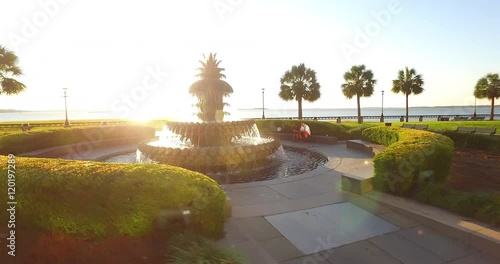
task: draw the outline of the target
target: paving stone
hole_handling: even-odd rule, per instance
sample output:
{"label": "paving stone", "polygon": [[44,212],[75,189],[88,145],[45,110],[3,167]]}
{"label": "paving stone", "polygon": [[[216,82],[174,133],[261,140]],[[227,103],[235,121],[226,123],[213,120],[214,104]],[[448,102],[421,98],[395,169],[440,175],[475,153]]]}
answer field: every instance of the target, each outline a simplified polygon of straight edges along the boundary
{"label": "paving stone", "polygon": [[286,200],[288,199],[275,191],[267,187],[251,187],[253,188],[230,189],[225,191],[229,197],[231,197],[233,208],[237,206],[246,205],[260,204],[264,203],[268,203],[281,200]]}
{"label": "paving stone", "polygon": [[246,259],[248,263],[252,263],[273,264],[278,262],[274,260],[272,256],[268,254],[268,253],[262,246],[258,244],[254,241],[242,241],[233,245],[232,247],[242,254]]}
{"label": "paving stone", "polygon": [[300,250],[306,254],[312,254],[317,252],[344,245],[379,235],[393,232],[400,229],[399,228],[350,203],[341,203],[276,215],[268,216],[265,218]]}
{"label": "paving stone", "polygon": [[272,256],[276,261],[280,262],[300,257],[305,255],[297,249],[293,244],[284,237],[278,237],[267,240],[259,242],[259,243],[267,252],[270,256]]}
{"label": "paving stone", "polygon": [[429,228],[419,226],[410,229],[398,231],[397,234],[406,239],[423,248],[444,260],[449,261],[477,252],[477,250],[455,239],[448,237],[437,232]]}
{"label": "paving stone", "polygon": [[371,200],[355,194],[352,194],[348,196],[350,197],[349,202],[350,202],[363,209],[373,214],[379,214],[392,212],[392,211],[385,207]]}
{"label": "paving stone", "polygon": [[414,227],[419,225],[419,223],[413,220],[398,213],[394,212],[387,212],[389,213],[378,214],[377,216],[397,226],[402,229],[406,229]]}
{"label": "paving stone", "polygon": [[492,257],[484,253],[480,252],[478,253],[472,254],[450,262],[447,263],[450,264],[496,264],[500,263],[500,259],[495,259]]}
{"label": "paving stone", "polygon": [[329,192],[335,191],[340,179],[338,176],[332,175],[321,175],[310,178],[296,181],[272,185],[268,187],[272,189],[285,196],[290,199],[295,199],[307,197]]}
{"label": "paving stone", "polygon": [[331,263],[355,263],[378,264],[376,263],[385,264],[396,264],[400,262],[382,250],[366,240],[365,241],[361,241],[340,247],[336,248],[323,252],[322,256],[326,256]]}
{"label": "paving stone", "polygon": [[393,257],[406,264],[419,264],[424,263],[428,264],[439,263],[445,263],[440,258],[414,244],[408,240],[405,239],[393,233],[369,239],[369,241],[386,252]]}
{"label": "paving stone", "polygon": [[275,228],[265,219],[262,217],[252,217],[248,218],[233,219],[233,225],[242,233],[246,234],[256,240],[259,241],[277,237],[282,236],[282,234]]}

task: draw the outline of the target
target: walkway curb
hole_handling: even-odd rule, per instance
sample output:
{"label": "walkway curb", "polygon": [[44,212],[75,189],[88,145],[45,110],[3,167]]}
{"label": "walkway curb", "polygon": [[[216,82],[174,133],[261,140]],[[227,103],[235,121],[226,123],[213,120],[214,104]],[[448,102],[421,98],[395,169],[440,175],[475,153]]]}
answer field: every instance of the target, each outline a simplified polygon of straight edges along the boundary
{"label": "walkway curb", "polygon": [[470,246],[485,252],[500,259],[500,231],[489,225],[463,217],[433,206],[427,205],[411,200],[375,191],[362,195],[364,197],[380,204],[400,214],[410,218],[460,241]]}

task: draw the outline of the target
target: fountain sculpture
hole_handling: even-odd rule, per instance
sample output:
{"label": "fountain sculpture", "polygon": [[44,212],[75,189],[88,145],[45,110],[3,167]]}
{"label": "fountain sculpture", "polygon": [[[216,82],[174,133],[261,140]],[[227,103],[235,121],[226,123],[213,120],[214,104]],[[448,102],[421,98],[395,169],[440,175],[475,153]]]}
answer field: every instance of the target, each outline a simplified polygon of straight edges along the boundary
{"label": "fountain sculpture", "polygon": [[238,171],[242,169],[260,167],[264,166],[268,157],[277,151],[282,146],[277,138],[261,138],[254,120],[229,122],[223,122],[223,118],[226,113],[223,111],[225,104],[222,99],[233,92],[232,87],[226,82],[222,80],[226,76],[221,73],[224,69],[219,67],[219,62],[216,58],[216,54],[210,54],[206,62],[200,61],[202,65],[197,76],[201,79],[191,85],[189,92],[198,98],[198,117],[203,121],[198,123],[176,122],[166,122],[160,138],[146,141],[139,144],[137,157],[140,162],[152,162],[172,165],[207,173],[215,172]]}

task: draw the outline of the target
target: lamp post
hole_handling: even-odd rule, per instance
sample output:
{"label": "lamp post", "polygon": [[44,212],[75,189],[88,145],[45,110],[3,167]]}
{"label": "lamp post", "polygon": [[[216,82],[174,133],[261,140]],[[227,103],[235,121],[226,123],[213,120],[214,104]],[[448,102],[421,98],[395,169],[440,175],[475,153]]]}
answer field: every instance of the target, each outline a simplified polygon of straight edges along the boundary
{"label": "lamp post", "polygon": [[476,108],[476,102],[477,98],[475,97],[474,107],[473,120],[476,120],[477,119]]}
{"label": "lamp post", "polygon": [[64,96],[62,97],[64,97],[65,105],[65,122],[64,127],[66,128],[70,127],[70,124],[68,119],[67,106],[67,102],[66,98],[68,97],[67,94],[67,88],[63,88],[64,92]]}
{"label": "lamp post", "polygon": [[265,119],[264,108],[264,94],[265,88],[262,88],[262,119]]}
{"label": "lamp post", "polygon": [[383,107],[384,97],[384,90],[382,90],[382,102],[381,111],[381,115],[380,122],[384,122],[384,116],[383,112],[384,106]]}

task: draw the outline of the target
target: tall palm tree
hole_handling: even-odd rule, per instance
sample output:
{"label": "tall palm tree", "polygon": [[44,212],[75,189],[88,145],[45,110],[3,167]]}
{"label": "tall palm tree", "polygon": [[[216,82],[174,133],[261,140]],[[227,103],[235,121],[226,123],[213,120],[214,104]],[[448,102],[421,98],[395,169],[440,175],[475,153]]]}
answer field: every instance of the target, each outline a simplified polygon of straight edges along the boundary
{"label": "tall palm tree", "polygon": [[191,85],[188,92],[190,93],[198,98],[198,102],[196,105],[199,110],[198,117],[203,121],[222,121],[224,114],[223,108],[227,104],[223,101],[223,97],[228,96],[233,92],[232,88],[226,81],[220,80],[226,77],[222,72],[225,68],[218,68],[221,61],[217,61],[216,54],[210,54],[206,62],[200,61],[202,67],[198,68],[199,72],[196,76],[201,79]]}
{"label": "tall palm tree", "polygon": [[12,52],[8,50],[4,47],[0,45],[0,94],[12,95],[17,94],[25,90],[26,88],[24,84],[13,78],[22,75],[22,70],[17,66],[18,59],[16,55]]}
{"label": "tall palm tree", "polygon": [[303,63],[297,66],[294,66],[283,75],[280,80],[281,85],[279,95],[280,98],[286,101],[295,100],[298,102],[298,118],[302,120],[302,100],[313,102],[320,98],[320,85],[317,81],[316,77],[316,73],[313,69],[307,68]]}
{"label": "tall palm tree", "polygon": [[474,94],[475,97],[480,99],[484,98],[488,98],[491,102],[490,116],[490,120],[494,120],[494,105],[495,99],[500,98],[500,81],[499,74],[493,74],[491,73],[480,79],[479,79],[475,87]]}
{"label": "tall palm tree", "polygon": [[408,122],[408,99],[409,95],[414,94],[419,94],[425,91],[423,87],[424,83],[422,75],[418,74],[414,68],[410,69],[409,70],[407,66],[404,70],[400,70],[398,74],[398,79],[393,80],[393,86],[392,91],[395,93],[400,93],[400,92],[404,94],[406,98],[406,122]]}
{"label": "tall palm tree", "polygon": [[360,102],[360,97],[369,97],[373,94],[374,90],[374,86],[377,81],[373,79],[373,72],[366,69],[365,65],[360,65],[356,66],[352,66],[350,70],[344,74],[345,83],[341,85],[342,91],[346,98],[351,99],[356,95],[357,101],[357,107],[358,123],[362,123],[361,117]]}

